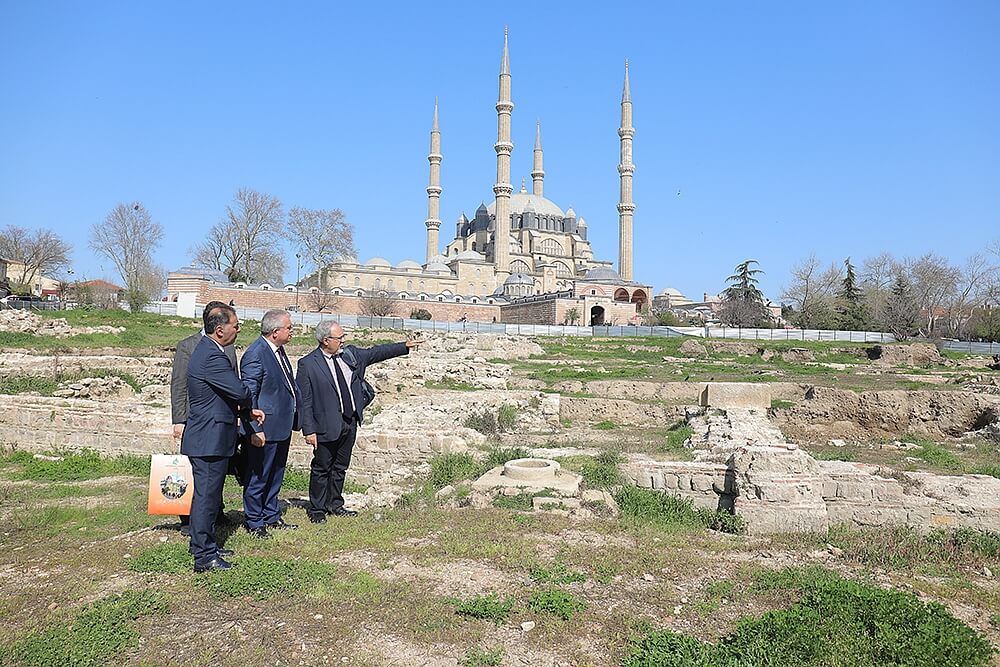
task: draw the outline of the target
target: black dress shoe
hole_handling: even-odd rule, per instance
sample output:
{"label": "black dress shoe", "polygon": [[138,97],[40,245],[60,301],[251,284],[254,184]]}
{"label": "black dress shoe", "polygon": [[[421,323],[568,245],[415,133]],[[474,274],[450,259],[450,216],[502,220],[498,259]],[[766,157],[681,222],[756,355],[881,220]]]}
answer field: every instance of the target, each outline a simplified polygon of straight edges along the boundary
{"label": "black dress shoe", "polygon": [[227,558],[235,555],[234,551],[230,549],[218,548],[217,551],[219,557]]}
{"label": "black dress shoe", "polygon": [[316,524],[322,524],[327,522],[327,519],[325,515],[319,514],[321,515],[309,515],[309,519],[311,523]]}
{"label": "black dress shoe", "polygon": [[268,534],[267,530],[263,525],[258,527],[254,528],[247,527],[246,529],[248,534],[252,537],[258,539],[269,539],[270,535]]}
{"label": "black dress shoe", "polygon": [[283,530],[293,530],[298,528],[298,525],[285,522],[282,518],[277,521],[266,525],[266,529]]}
{"label": "black dress shoe", "polygon": [[353,510],[349,510],[343,507],[341,507],[328,513],[334,516],[345,517],[354,517],[358,516],[358,512]]}
{"label": "black dress shoe", "polygon": [[217,557],[205,563],[194,565],[194,573],[202,573],[215,570],[229,570],[236,567],[235,565],[228,562],[221,557]]}

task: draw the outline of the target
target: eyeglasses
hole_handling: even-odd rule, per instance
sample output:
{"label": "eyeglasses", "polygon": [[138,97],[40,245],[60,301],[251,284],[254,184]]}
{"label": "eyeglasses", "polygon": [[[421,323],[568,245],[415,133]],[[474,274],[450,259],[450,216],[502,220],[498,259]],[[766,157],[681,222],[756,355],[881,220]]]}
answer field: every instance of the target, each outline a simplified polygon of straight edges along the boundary
{"label": "eyeglasses", "polygon": [[324,339],[327,340],[331,340],[329,339],[335,340],[342,341],[347,337],[346,333],[339,336],[328,336]]}

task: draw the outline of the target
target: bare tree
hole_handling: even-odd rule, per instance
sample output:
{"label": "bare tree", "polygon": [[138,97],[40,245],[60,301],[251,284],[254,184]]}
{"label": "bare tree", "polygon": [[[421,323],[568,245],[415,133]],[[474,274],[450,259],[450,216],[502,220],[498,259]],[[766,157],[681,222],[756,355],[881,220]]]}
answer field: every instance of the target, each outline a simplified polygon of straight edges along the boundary
{"label": "bare tree", "polygon": [[150,214],[140,202],[130,204],[118,204],[101,223],[96,223],[92,226],[89,245],[91,249],[113,262],[125,286],[125,298],[133,312],[141,310],[151,298],[156,297],[152,276],[158,273],[162,278],[162,269],[155,264],[152,258],[153,252],[161,243],[164,233],[161,225],[153,221]]}
{"label": "bare tree", "polygon": [[931,252],[919,258],[907,261],[907,271],[914,301],[923,317],[918,331],[923,335],[929,336],[934,332],[936,320],[943,314],[945,305],[956,290],[961,273],[960,269],[953,266],[944,258]]}
{"label": "bare tree", "polygon": [[972,320],[976,307],[982,306],[989,297],[992,279],[999,269],[985,253],[977,253],[968,259],[965,266],[959,271],[954,291],[946,303],[948,335],[963,338],[968,334],[968,324]]}
{"label": "bare tree", "polygon": [[355,257],[357,252],[353,241],[354,231],[353,225],[347,222],[345,214],[339,209],[311,209],[295,207],[288,212],[288,224],[283,232],[295,248],[307,261],[307,265],[317,270],[326,266],[340,258]]}
{"label": "bare tree", "polygon": [[309,298],[310,304],[315,312],[334,311],[340,307],[340,298],[334,294],[331,290],[325,290],[321,288],[317,288],[310,291]]}
{"label": "bare tree", "polygon": [[899,262],[889,252],[884,252],[876,256],[867,258],[863,261],[860,273],[862,287],[869,310],[875,322],[882,322],[885,306],[900,268]]}
{"label": "bare tree", "polygon": [[834,319],[834,307],[836,288],[841,279],[841,271],[837,265],[832,264],[824,270],[814,254],[793,267],[791,282],[782,295],[783,300],[793,306],[795,312],[794,321],[800,328],[826,328],[832,326]]}
{"label": "bare tree", "polygon": [[249,188],[241,188],[235,195],[233,203],[227,206],[225,217],[211,228],[205,240],[194,248],[192,255],[196,265],[224,272],[234,282],[283,284],[286,262],[280,247],[284,224],[283,204],[276,198]]}
{"label": "bare tree", "polygon": [[386,292],[381,292],[369,293],[359,298],[359,306],[362,314],[369,316],[378,316],[383,317],[395,315],[400,303],[396,297]]}
{"label": "bare tree", "polygon": [[52,231],[47,229],[30,230],[23,227],[9,225],[0,232],[0,257],[13,261],[21,265],[20,271],[7,275],[10,280],[30,287],[37,277],[54,274],[68,265],[71,248],[65,241]]}

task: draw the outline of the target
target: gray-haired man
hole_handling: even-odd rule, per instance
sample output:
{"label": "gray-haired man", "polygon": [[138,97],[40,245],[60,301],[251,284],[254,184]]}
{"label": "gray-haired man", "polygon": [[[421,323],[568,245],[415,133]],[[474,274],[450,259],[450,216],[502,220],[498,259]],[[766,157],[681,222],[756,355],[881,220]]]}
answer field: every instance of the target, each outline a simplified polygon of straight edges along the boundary
{"label": "gray-haired man", "polygon": [[306,442],[313,447],[309,492],[310,502],[307,512],[312,523],[324,523],[327,515],[354,516],[358,513],[344,508],[343,489],[346,472],[349,466],[358,426],[362,421],[364,405],[360,402],[361,386],[368,365],[406,354],[421,341],[415,340],[366,348],[348,346],[349,358],[345,359],[343,344],[346,335],[340,324],[331,320],[320,321],[315,333],[318,348],[299,360],[297,377],[302,399],[300,410],[302,429]]}

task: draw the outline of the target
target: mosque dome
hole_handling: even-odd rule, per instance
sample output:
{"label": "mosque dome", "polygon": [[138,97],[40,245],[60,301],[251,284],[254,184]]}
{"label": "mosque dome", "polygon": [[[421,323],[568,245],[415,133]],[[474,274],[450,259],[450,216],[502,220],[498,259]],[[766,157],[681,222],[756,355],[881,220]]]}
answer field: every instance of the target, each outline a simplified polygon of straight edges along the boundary
{"label": "mosque dome", "polygon": [[619,274],[612,269],[603,267],[599,267],[595,268],[589,269],[582,279],[585,281],[606,281],[623,282],[623,280]]}
{"label": "mosque dome", "polygon": [[432,257],[428,260],[427,265],[434,264],[447,264],[449,260],[445,255],[437,254]]}
{"label": "mosque dome", "polygon": [[420,269],[423,267],[416,262],[412,260],[407,259],[400,262],[396,265],[396,269]]}
{"label": "mosque dome", "polygon": [[365,262],[364,266],[371,267],[380,267],[391,268],[392,264],[385,259],[380,257],[374,257]]}
{"label": "mosque dome", "polygon": [[438,273],[451,274],[451,271],[449,267],[442,263],[432,262],[427,264],[423,269],[427,272],[434,273]]}
{"label": "mosque dome", "polygon": [[460,253],[452,259],[452,261],[456,260],[463,261],[475,261],[484,262],[486,260],[484,255],[472,250],[467,250]]}
{"label": "mosque dome", "polygon": [[535,282],[531,276],[525,273],[515,272],[510,275],[504,282],[504,285],[530,285],[534,286]]}
{"label": "mosque dome", "polygon": [[[539,215],[546,215],[561,218],[565,217],[564,212],[557,205],[547,198],[527,192],[513,193],[510,197],[510,205],[511,213],[516,214],[522,214],[525,212],[533,212]],[[495,215],[495,200],[486,208],[490,215]]]}
{"label": "mosque dome", "polygon": [[671,296],[675,296],[679,297],[684,295],[680,291],[672,287],[668,287],[663,289],[660,293],[662,295]]}

